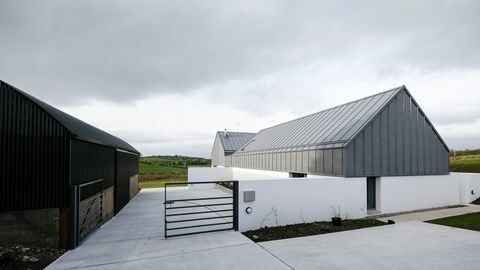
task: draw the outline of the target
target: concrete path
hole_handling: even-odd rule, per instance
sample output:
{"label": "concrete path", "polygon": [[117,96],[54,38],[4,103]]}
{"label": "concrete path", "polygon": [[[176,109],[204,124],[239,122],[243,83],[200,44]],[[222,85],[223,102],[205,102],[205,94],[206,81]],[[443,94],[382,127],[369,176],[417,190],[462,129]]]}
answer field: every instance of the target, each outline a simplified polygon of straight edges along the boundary
{"label": "concrete path", "polygon": [[429,211],[419,212],[404,214],[382,218],[378,219],[386,222],[388,220],[394,220],[396,223],[410,221],[426,221],[436,219],[465,214],[477,212],[480,212],[480,205],[469,204],[464,207],[459,207],[442,209]]}
{"label": "concrete path", "polygon": [[399,224],[314,236],[265,242],[259,244],[294,269],[403,269],[442,269],[449,270],[480,269],[480,233],[478,232],[420,222],[405,222]]}
{"label": "concrete path", "polygon": [[[140,192],[120,213],[94,233],[78,248],[68,252],[53,263],[46,269],[289,269],[285,264],[238,232],[230,231],[183,237],[164,239],[163,214],[163,189],[145,189]],[[187,195],[211,195],[219,190],[198,190]],[[186,197],[186,191],[179,188],[176,194],[176,198]]]}

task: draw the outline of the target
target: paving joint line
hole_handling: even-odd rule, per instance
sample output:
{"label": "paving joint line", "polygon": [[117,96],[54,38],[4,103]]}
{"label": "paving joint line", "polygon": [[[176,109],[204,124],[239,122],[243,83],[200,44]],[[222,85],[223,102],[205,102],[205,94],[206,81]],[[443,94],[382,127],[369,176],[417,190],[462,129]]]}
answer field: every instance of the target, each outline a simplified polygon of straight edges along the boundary
{"label": "paving joint line", "polygon": [[194,250],[185,252],[174,253],[165,255],[150,257],[134,259],[128,260],[116,261],[105,263],[78,266],[67,268],[64,269],[78,269],[95,267],[109,265],[123,263],[139,261],[154,259],[179,255],[195,253],[204,251],[208,251],[217,249],[221,249],[226,248],[239,246],[251,244],[252,243],[244,243],[240,244],[225,246],[211,248],[198,250]]}
{"label": "paving joint line", "polygon": [[261,245],[256,243],[255,244],[267,252],[272,256],[282,263],[288,267],[293,270],[295,270],[295,268],[283,260],[272,252],[267,249]]}

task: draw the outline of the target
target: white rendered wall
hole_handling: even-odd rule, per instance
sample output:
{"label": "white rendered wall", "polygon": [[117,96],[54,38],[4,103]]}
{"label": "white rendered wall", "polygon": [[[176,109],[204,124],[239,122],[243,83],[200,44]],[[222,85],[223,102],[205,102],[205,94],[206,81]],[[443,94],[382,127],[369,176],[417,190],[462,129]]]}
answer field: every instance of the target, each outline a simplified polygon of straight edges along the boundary
{"label": "white rendered wall", "polygon": [[[232,181],[232,168],[228,167],[188,167],[188,182],[202,182],[223,181]],[[189,189],[213,188],[217,185],[214,184],[199,184],[195,185],[189,185]]]}
{"label": "white rendered wall", "polygon": [[[268,181],[262,180],[239,181],[239,231],[245,231],[270,226],[284,225],[308,222],[330,220],[332,216],[330,206],[339,207],[343,218],[353,219],[354,218],[361,218],[366,216],[366,178],[353,178],[323,177],[321,178],[296,178],[272,180]],[[243,191],[255,191],[255,201],[251,202],[244,202]],[[251,214],[246,214],[245,209],[250,206],[253,211]],[[275,218],[274,210],[277,214]]]}
{"label": "white rendered wall", "polygon": [[289,178],[289,173],[287,172],[270,171],[264,170],[247,169],[241,168],[232,167],[233,177],[234,180],[257,180],[278,179],[282,179]]}
{"label": "white rendered wall", "polygon": [[380,186],[377,185],[377,194],[379,194],[380,201],[377,200],[377,209],[383,213],[391,213],[415,210],[456,205],[460,203],[459,193],[460,187],[458,177],[451,175],[437,175],[433,176],[414,176],[392,177],[380,177]]}
{"label": "white rendered wall", "polygon": [[[460,203],[467,204],[475,200],[480,197],[480,174],[476,173],[451,173],[452,177],[458,178],[460,187],[459,193],[460,199]],[[472,190],[473,190],[475,194],[472,194]]]}
{"label": "white rendered wall", "polygon": [[212,181],[229,181],[233,180],[232,175],[232,168],[228,167],[188,167],[188,182]]}

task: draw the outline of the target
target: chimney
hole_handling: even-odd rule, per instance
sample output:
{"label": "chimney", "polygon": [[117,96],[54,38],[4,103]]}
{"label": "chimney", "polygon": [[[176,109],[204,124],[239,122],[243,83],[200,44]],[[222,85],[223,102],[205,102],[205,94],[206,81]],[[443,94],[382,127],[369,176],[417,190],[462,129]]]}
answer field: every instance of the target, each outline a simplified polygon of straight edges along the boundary
{"label": "chimney", "polygon": [[224,129],[224,136],[227,137],[227,129]]}

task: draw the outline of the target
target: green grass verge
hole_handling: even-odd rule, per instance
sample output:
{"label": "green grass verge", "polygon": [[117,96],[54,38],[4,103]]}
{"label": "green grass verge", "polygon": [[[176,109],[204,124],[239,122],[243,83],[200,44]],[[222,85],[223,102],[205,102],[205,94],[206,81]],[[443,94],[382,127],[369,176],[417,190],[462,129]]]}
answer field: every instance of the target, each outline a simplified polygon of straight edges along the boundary
{"label": "green grass verge", "polygon": [[450,170],[453,172],[467,172],[480,173],[480,155],[466,155],[464,156],[450,157]]}
{"label": "green grass verge", "polygon": [[322,222],[302,223],[298,224],[274,227],[265,227],[260,229],[244,232],[243,234],[255,242],[259,242],[292,238],[298,237],[307,236],[345,231],[378,226],[385,225],[388,223],[373,219],[357,219],[355,220],[342,220],[341,226],[333,226],[331,222]]}
{"label": "green grass verge", "polygon": [[478,231],[480,231],[480,213],[469,213],[471,214],[467,214],[456,216],[433,220],[429,221],[426,221],[429,223],[442,225],[454,227],[471,230]]}

